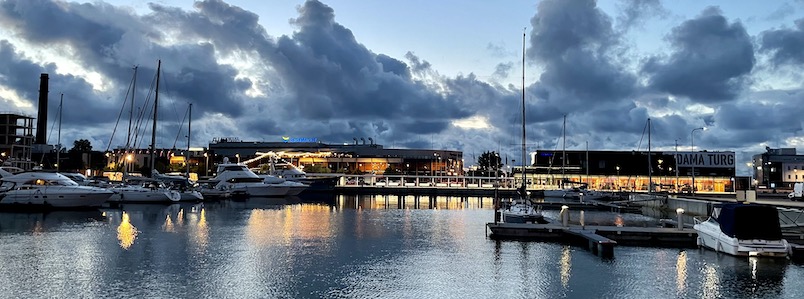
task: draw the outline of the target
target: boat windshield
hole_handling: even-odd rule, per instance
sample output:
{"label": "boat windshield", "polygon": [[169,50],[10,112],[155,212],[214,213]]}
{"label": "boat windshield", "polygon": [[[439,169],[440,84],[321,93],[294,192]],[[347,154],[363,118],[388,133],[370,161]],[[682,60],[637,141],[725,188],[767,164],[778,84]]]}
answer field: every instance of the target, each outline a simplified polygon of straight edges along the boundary
{"label": "boat windshield", "polygon": [[77,186],[79,185],[75,182],[69,179],[36,179],[25,182],[23,185],[27,185],[48,186]]}

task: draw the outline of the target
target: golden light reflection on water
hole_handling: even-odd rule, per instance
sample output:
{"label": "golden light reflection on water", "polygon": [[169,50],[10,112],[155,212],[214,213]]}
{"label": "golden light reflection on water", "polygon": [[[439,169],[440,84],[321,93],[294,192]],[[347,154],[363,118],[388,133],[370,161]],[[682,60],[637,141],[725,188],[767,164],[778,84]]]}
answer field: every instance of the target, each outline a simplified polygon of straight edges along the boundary
{"label": "golden light reflection on water", "polygon": [[687,271],[687,255],[686,251],[682,251],[678,254],[676,263],[677,275],[676,283],[677,285],[677,295],[681,295],[685,293],[686,289]]}
{"label": "golden light reflection on water", "polygon": [[117,229],[117,237],[120,243],[121,248],[128,250],[134,243],[138,233],[137,229],[130,222],[129,214],[127,212],[123,212],[121,222]]}
{"label": "golden light reflection on water", "polygon": [[279,210],[264,210],[256,209],[252,211],[247,222],[246,233],[248,239],[250,243],[261,247],[279,243],[282,244],[287,244],[293,240],[327,240],[331,238],[334,233],[331,222],[331,213],[333,213],[329,206],[321,205],[301,205],[299,206],[289,206]]}
{"label": "golden light reflection on water", "polygon": [[572,263],[571,258],[571,253],[570,246],[563,246],[562,251],[560,262],[560,278],[563,289],[568,289],[569,282],[571,275],[571,267]]}
{"label": "golden light reflection on water", "polygon": [[209,229],[208,224],[206,218],[206,210],[202,208],[200,211],[199,219],[196,224],[196,228],[194,238],[195,241],[202,249],[207,247],[209,240]]}
{"label": "golden light reflection on water", "polygon": [[181,226],[184,224],[184,209],[180,209],[178,214],[177,216],[176,225]]}
{"label": "golden light reflection on water", "polygon": [[165,222],[162,227],[163,227],[163,230],[167,232],[175,232],[175,228],[170,216],[170,214],[169,213],[166,217]]}

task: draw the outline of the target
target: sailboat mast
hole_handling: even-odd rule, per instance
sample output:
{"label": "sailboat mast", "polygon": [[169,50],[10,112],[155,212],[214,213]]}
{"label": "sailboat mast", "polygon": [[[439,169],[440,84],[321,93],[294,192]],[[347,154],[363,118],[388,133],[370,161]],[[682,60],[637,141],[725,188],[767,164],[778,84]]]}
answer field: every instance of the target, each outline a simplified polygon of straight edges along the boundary
{"label": "sailboat mast", "polygon": [[[126,143],[125,150],[126,155],[133,154],[132,134],[133,120],[134,120],[133,116],[134,114],[136,85],[138,66],[134,66],[133,70],[134,70],[131,89],[131,101],[130,106],[129,125]],[[125,167],[123,172],[124,176],[127,176],[128,170],[131,162],[128,157],[124,157],[123,159]],[[129,153],[130,149],[132,153]]]}
{"label": "sailboat mast", "polygon": [[188,179],[190,175],[190,166],[189,159],[190,153],[191,131],[192,108],[192,103],[189,104],[188,117],[188,125],[187,146],[187,150],[185,154],[185,162],[187,167],[186,171],[186,175]]}
{"label": "sailboat mast", "polygon": [[56,164],[56,171],[59,172],[60,166],[60,155],[62,144],[61,146],[60,139],[61,132],[62,116],[63,98],[63,94],[62,92],[60,97],[59,112],[59,122],[57,138],[57,143]]}
{"label": "sailboat mast", "polygon": [[651,150],[651,121],[649,117],[647,121],[648,137],[648,154],[649,180],[648,189],[649,187],[648,193],[653,192],[652,179],[652,171]]}
{"label": "sailboat mast", "polygon": [[152,177],[153,171],[155,168],[155,148],[156,138],[157,118],[159,89],[159,85],[161,68],[161,60],[158,60],[158,64],[157,71],[154,102],[154,108],[152,132],[151,144],[150,153],[150,167],[151,173],[148,175]]}
{"label": "sailboat mast", "polygon": [[524,196],[526,189],[526,127],[526,123],[525,119],[526,115],[525,110],[525,61],[526,49],[525,51],[526,36],[525,29],[523,29],[523,35],[522,54],[523,52],[522,61],[522,129],[522,142],[521,147],[522,155],[521,159],[522,163],[522,196]]}
{"label": "sailboat mast", "polygon": [[561,167],[562,173],[562,181],[561,183],[563,187],[563,181],[565,178],[566,157],[566,113],[563,118],[562,133],[562,139],[563,143],[562,148],[562,169]]}

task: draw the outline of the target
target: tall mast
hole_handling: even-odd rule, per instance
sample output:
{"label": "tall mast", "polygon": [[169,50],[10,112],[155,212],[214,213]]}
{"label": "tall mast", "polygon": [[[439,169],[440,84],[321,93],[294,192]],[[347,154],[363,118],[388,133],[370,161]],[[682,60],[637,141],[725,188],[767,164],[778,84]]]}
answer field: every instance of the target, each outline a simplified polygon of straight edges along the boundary
{"label": "tall mast", "polygon": [[562,139],[563,143],[562,148],[562,179],[561,184],[563,188],[563,182],[565,178],[566,155],[566,113],[563,118],[562,133]]}
{"label": "tall mast", "polygon": [[59,122],[57,138],[57,144],[56,165],[56,171],[58,172],[60,168],[60,153],[62,146],[60,142],[61,129],[62,119],[63,96],[63,93],[61,93],[59,108]]}
{"label": "tall mast", "polygon": [[526,188],[526,134],[526,123],[525,119],[526,115],[525,110],[525,59],[526,51],[525,49],[526,37],[525,29],[523,29],[522,60],[522,129],[522,142],[521,147],[522,155],[521,159],[522,163],[522,196],[525,196]]}
{"label": "tall mast", "polygon": [[[135,103],[135,97],[136,85],[138,66],[134,66],[133,70],[134,70],[131,89],[131,100],[130,107],[129,124],[127,137],[125,149],[125,154],[128,155],[132,154],[133,152],[132,147],[134,146],[132,143],[132,133],[133,119]],[[123,171],[124,177],[128,174],[128,169],[130,166],[130,162],[127,156],[123,158],[125,166]],[[130,150],[132,153],[129,153]]]}
{"label": "tall mast", "polygon": [[187,146],[187,150],[185,154],[185,162],[187,166],[186,173],[187,178],[191,177],[190,176],[190,165],[189,160],[190,152],[191,130],[192,108],[192,103],[189,104],[188,117],[188,125]]}
{"label": "tall mast", "polygon": [[648,189],[649,187],[648,193],[653,192],[652,179],[652,171],[651,150],[651,121],[649,117],[647,121],[648,137],[648,154],[649,180]]}
{"label": "tall mast", "polygon": [[151,172],[148,176],[153,176],[153,170],[155,170],[155,149],[156,137],[158,102],[159,90],[159,86],[161,67],[161,60],[158,60],[158,66],[157,71],[155,92],[154,103],[154,109],[153,107],[154,112],[153,119],[152,134],[150,152],[150,166]]}

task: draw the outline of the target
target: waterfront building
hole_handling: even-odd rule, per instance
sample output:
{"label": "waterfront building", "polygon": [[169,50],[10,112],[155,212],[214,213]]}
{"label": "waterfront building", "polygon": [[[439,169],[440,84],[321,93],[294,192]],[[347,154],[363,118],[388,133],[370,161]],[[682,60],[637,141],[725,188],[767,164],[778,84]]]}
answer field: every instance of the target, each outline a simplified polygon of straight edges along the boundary
{"label": "waterfront building", "polygon": [[795,182],[804,182],[804,155],[797,155],[796,148],[782,148],[774,149],[767,147],[766,152],[759,154],[753,156],[751,164],[756,185],[760,188],[774,189],[792,189]]}
{"label": "waterfront building", "polygon": [[237,138],[216,138],[209,144],[209,148],[216,156],[216,162],[220,162],[224,157],[228,157],[230,161],[247,163],[249,167],[256,167],[270,162],[270,156],[275,155],[297,166],[325,168],[332,173],[372,174],[383,174],[390,170],[397,174],[404,174],[428,176],[449,176],[462,175],[464,166],[463,155],[462,151],[429,149],[390,149],[375,143],[372,138],[358,138],[354,138],[352,143],[330,144],[321,142],[314,138],[295,138],[283,137],[281,141],[273,142],[257,142],[241,141]]}
{"label": "waterfront building", "polygon": [[[721,152],[702,151],[698,152],[650,152],[650,160],[647,151],[582,151],[539,150],[531,153],[531,166],[526,167],[526,176],[529,180],[528,185],[530,189],[554,189],[568,181],[587,184],[590,189],[605,190],[624,190],[645,191],[649,190],[649,181],[653,182],[653,191],[674,191],[687,192],[692,191],[693,179],[696,191],[705,192],[732,192],[735,173],[735,165],[734,152],[725,151]],[[522,172],[522,167],[514,167],[512,176]]]}
{"label": "waterfront building", "polygon": [[34,142],[33,127],[33,123],[34,117],[18,113],[5,112],[0,114],[0,160],[0,164],[17,167],[27,170],[33,169],[34,163],[31,158],[32,147]]}

